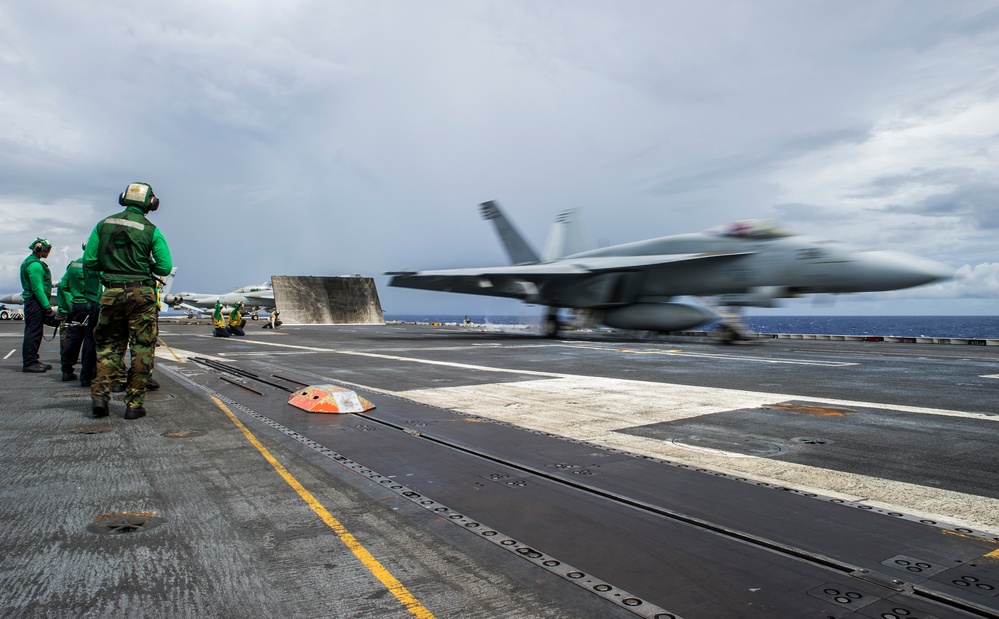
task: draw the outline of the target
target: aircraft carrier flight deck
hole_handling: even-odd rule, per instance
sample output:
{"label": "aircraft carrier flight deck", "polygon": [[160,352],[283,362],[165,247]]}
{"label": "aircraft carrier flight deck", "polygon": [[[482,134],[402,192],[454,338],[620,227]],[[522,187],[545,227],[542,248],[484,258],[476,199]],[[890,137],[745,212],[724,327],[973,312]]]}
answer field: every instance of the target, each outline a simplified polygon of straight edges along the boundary
{"label": "aircraft carrier flight deck", "polygon": [[[447,617],[476,618],[999,617],[999,347],[839,341],[767,340],[728,347],[693,337],[636,338],[613,332],[574,332],[549,340],[522,330],[456,326],[287,326],[271,332],[249,322],[246,338],[212,338],[210,324],[163,320],[155,376],[163,388],[146,395],[147,418],[125,421],[119,394],[107,419],[89,419],[89,390],[59,379],[57,341],[43,341],[41,359],[57,368],[41,376],[20,373],[21,323],[0,323],[0,385],[4,388],[1,515],[5,530],[0,577],[0,612],[6,617]],[[288,401],[310,390],[349,389],[375,408],[347,415],[306,412]]]}

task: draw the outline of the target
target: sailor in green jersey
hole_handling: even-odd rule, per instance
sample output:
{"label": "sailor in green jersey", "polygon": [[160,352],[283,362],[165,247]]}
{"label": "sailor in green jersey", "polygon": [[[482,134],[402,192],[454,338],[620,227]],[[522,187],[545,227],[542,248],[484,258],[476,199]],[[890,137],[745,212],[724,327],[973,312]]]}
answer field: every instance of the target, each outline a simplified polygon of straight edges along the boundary
{"label": "sailor in green jersey", "polygon": [[47,324],[58,325],[56,313],[50,302],[52,283],[51,273],[48,266],[43,260],[49,256],[52,246],[46,239],[37,238],[28,246],[32,253],[24,260],[20,268],[20,278],[23,290],[25,330],[22,345],[22,371],[33,373],[43,373],[53,366],[39,362],[39,350],[42,338],[43,327]]}
{"label": "sailor in green jersey", "polygon": [[107,417],[112,383],[125,373],[123,358],[131,340],[131,365],[125,390],[126,419],[136,419],[146,415],[143,403],[147,381],[153,366],[158,329],[154,275],[164,276],[170,273],[173,265],[168,245],[160,230],[145,217],[159,207],[159,199],[147,183],[130,183],[118,200],[125,209],[98,222],[88,240],[83,260],[84,267],[98,272],[105,288],[99,299],[100,314],[94,332],[97,354],[97,371],[91,387],[92,409],[94,417]]}
{"label": "sailor in green jersey", "polygon": [[67,325],[62,326],[65,337],[62,342],[61,351],[62,381],[76,380],[74,366],[82,353],[80,379],[81,386],[90,386],[96,371],[96,352],[93,333],[98,317],[97,303],[101,290],[101,284],[97,273],[85,268],[81,257],[70,263],[58,285],[58,306],[61,313],[67,316]]}

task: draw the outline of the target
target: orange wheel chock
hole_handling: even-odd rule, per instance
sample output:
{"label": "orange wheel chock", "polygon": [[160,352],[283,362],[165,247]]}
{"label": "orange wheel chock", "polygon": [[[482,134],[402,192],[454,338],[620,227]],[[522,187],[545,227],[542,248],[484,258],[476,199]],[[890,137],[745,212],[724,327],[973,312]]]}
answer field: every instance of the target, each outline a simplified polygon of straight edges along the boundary
{"label": "orange wheel chock", "polygon": [[354,413],[363,412],[376,408],[373,404],[365,399],[358,396],[355,391],[331,385],[314,385],[299,390],[292,394],[288,402],[291,405],[312,413]]}

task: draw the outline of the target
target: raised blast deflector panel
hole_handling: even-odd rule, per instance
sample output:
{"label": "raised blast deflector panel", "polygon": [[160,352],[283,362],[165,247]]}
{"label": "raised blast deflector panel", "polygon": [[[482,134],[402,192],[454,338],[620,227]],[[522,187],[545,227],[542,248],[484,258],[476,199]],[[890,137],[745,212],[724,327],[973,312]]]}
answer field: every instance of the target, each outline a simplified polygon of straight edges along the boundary
{"label": "raised blast deflector panel", "polygon": [[357,277],[280,276],[272,276],[275,303],[281,318],[286,324],[384,324],[384,317],[373,278]]}

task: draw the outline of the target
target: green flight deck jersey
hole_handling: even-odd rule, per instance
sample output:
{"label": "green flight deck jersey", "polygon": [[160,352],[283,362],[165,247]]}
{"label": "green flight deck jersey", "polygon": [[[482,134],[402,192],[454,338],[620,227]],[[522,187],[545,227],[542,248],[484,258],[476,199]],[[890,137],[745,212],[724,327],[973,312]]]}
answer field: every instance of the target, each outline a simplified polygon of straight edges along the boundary
{"label": "green flight deck jersey", "polygon": [[101,292],[101,284],[99,278],[95,272],[83,267],[83,259],[82,257],[68,264],[66,271],[58,285],[58,308],[65,314],[69,314],[74,304],[88,304],[97,302]]}
{"label": "green flight deck jersey", "polygon": [[[95,227],[88,241],[83,259],[83,266],[100,274],[101,281],[105,284],[128,282],[146,282],[153,286],[153,275],[164,276],[170,273],[173,267],[171,255],[165,239],[159,229],[146,218],[142,208],[135,206],[128,206],[121,212],[101,220]],[[100,247],[106,248],[99,255]]]}
{"label": "green flight deck jersey", "polygon": [[33,252],[23,262],[20,269],[20,277],[23,290],[22,295],[23,299],[35,298],[44,311],[51,307],[50,297],[52,288],[52,280],[49,266]]}

